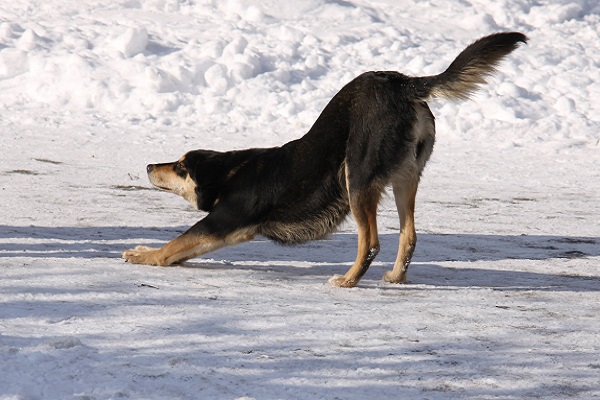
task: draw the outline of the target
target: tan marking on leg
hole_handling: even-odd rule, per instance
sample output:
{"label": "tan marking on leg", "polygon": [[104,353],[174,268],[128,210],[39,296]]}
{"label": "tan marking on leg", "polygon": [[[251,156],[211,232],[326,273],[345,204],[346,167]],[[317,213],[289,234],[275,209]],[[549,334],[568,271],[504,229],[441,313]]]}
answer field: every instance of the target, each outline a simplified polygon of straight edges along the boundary
{"label": "tan marking on leg", "polygon": [[225,246],[226,242],[222,239],[215,238],[210,236],[191,236],[182,236],[168,243],[161,249],[165,260],[166,265],[178,264],[193,258],[202,254],[205,254],[219,249]]}
{"label": "tan marking on leg", "polygon": [[194,257],[214,251],[225,246],[232,245],[251,240],[254,236],[254,230],[248,229],[235,232],[223,238],[217,238],[205,235],[195,235],[192,233],[185,233],[169,242],[160,249],[153,249],[142,246],[139,246],[123,253],[123,257],[129,262],[135,264],[142,264],[166,266],[181,263]]}
{"label": "tan marking on leg", "polygon": [[371,263],[378,253],[380,248],[377,229],[377,208],[381,194],[380,188],[373,189],[368,193],[351,196],[350,204],[352,213],[358,226],[358,242],[357,257],[352,267],[341,277],[334,277],[329,280],[331,285],[341,287],[353,287],[357,285],[359,281],[368,269]]}
{"label": "tan marking on leg", "polygon": [[417,182],[408,182],[404,181],[393,185],[393,189],[397,208],[400,219],[400,233],[398,254],[392,271],[385,272],[384,278],[387,282],[396,283],[402,283],[406,281],[407,268],[410,263],[417,241],[414,219],[415,202],[418,184]]}

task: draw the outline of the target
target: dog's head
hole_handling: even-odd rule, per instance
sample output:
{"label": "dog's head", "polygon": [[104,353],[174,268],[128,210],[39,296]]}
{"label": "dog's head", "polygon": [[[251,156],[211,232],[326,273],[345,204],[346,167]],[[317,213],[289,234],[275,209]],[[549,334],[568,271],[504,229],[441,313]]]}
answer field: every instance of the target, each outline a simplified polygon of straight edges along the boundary
{"label": "dog's head", "polygon": [[187,153],[177,161],[169,163],[151,164],[147,165],[147,171],[150,182],[159,189],[174,193],[181,196],[188,201],[196,208],[206,211],[210,211],[216,202],[216,196],[208,179],[211,173],[210,160],[220,153],[210,151],[198,150]]}

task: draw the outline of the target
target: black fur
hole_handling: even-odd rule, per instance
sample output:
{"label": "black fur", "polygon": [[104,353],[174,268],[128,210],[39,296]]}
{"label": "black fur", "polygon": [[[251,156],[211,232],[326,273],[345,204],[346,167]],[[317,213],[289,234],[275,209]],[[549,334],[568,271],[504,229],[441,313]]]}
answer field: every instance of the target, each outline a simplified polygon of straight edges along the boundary
{"label": "black fur", "polygon": [[[257,226],[257,233],[282,243],[292,244],[321,238],[331,233],[349,213],[348,192],[368,190],[374,183],[379,187],[385,186],[410,151],[414,151],[414,144],[410,132],[417,119],[413,99],[407,99],[402,88],[412,79],[395,72],[366,72],[347,84],[329,103],[306,135],[280,147],[264,149],[252,149],[222,153],[202,150],[193,151],[187,154],[184,162],[199,190],[199,208],[210,213],[206,222],[193,227],[212,235],[227,235],[233,230],[249,226]],[[416,144],[420,150],[426,145],[433,147],[433,142],[421,142]],[[348,169],[348,183],[344,169],[344,162]],[[218,224],[208,223],[217,218]],[[212,206],[218,197],[218,204]]]}

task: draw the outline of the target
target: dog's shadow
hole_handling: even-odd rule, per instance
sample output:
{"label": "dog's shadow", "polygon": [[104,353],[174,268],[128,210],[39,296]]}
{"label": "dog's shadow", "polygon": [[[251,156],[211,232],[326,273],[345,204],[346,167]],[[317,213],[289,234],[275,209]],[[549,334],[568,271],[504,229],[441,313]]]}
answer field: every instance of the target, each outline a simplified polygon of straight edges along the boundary
{"label": "dog's shadow", "polygon": [[[418,234],[418,243],[410,269],[408,285],[402,286],[403,290],[413,287],[409,283],[434,286],[438,288],[485,287],[501,290],[527,290],[538,289],[561,291],[600,291],[600,276],[580,276],[573,274],[542,272],[538,266],[535,272],[511,269],[510,265],[498,268],[498,264],[487,268],[485,263],[465,268],[465,262],[486,261],[490,262],[519,260],[582,259],[600,256],[600,238],[590,237],[526,236],[459,234]],[[198,268],[230,268],[235,269],[250,268],[270,274],[274,274],[283,279],[318,275],[324,279],[333,274],[343,274],[353,262],[356,252],[357,234],[338,233],[326,240],[317,241],[298,246],[279,246],[267,240],[260,240],[230,248],[226,248],[212,254],[210,263],[203,259],[187,262],[184,266]],[[390,269],[395,261],[398,242],[398,234],[380,234],[381,252],[361,283],[362,287],[375,286],[382,289],[390,289],[397,286],[379,284],[384,271]],[[459,260],[457,266],[450,267],[436,263]]]}
{"label": "dog's shadow", "polygon": [[[514,271],[509,268],[501,269],[464,268],[464,262],[480,261],[570,259],[583,259],[600,256],[600,237],[583,237],[536,235],[527,236],[521,235],[438,234],[420,233],[409,277],[410,282],[429,285],[460,287],[476,286],[508,288],[518,286],[522,288],[537,287],[569,287],[574,285],[583,290],[600,290],[600,277]],[[120,258],[122,251],[139,242],[146,245],[158,247],[183,232],[186,227],[159,228],[131,227],[25,227],[0,225],[0,257],[65,258]],[[357,235],[353,233],[337,233],[326,239],[295,246],[282,246],[265,239],[259,239],[238,246],[228,247],[185,263],[183,267],[198,268],[250,269],[292,277],[319,275],[324,277],[345,272],[356,256]],[[395,260],[398,243],[398,234],[380,234],[381,251],[365,279],[376,280],[383,270],[391,268]],[[448,261],[462,261],[460,268],[450,268],[436,264]]]}

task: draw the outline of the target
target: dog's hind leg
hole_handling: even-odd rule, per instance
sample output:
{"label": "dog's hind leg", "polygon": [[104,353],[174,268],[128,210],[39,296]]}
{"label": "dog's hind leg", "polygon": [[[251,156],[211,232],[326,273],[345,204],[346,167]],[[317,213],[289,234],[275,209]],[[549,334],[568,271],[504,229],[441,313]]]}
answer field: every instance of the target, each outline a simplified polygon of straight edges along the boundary
{"label": "dog's hind leg", "polygon": [[358,248],[356,260],[351,268],[341,277],[335,276],[329,280],[331,285],[341,287],[355,287],[368,269],[371,263],[378,253],[380,248],[377,229],[377,209],[381,194],[381,189],[375,188],[366,191],[360,191],[350,196],[350,206],[354,219],[358,226]]}
{"label": "dog's hind leg", "polygon": [[385,281],[393,283],[402,283],[406,281],[407,270],[411,260],[416,244],[417,239],[414,222],[414,217],[415,201],[418,184],[418,177],[416,180],[412,179],[407,179],[393,183],[393,189],[396,205],[400,220],[400,228],[399,247],[397,257],[392,271],[386,272],[384,276]]}

